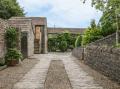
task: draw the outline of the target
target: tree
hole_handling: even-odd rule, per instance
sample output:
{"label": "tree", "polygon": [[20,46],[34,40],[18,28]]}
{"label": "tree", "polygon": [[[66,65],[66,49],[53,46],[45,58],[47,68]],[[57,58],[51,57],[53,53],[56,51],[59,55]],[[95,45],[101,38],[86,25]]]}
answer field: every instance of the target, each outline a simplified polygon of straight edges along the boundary
{"label": "tree", "polygon": [[96,20],[92,20],[91,22],[91,26],[87,28],[89,29],[85,30],[84,35],[82,37],[82,46],[85,45],[86,45],[99,39],[103,37],[101,34],[101,30],[96,26],[95,21]]}
{"label": "tree", "polygon": [[24,16],[25,15],[24,12],[23,8],[21,8],[16,0],[0,0],[0,18],[7,19],[8,19],[13,16]]}
{"label": "tree", "polygon": [[[120,14],[120,0],[92,0],[92,6],[93,6],[97,9],[103,12],[103,14],[99,22],[99,23],[101,27],[103,32],[102,31],[103,35],[104,36],[108,35],[114,32],[118,29],[119,29],[120,23],[120,16],[119,18]],[[83,0],[84,2],[88,0]],[[116,18],[117,16],[117,20]]]}

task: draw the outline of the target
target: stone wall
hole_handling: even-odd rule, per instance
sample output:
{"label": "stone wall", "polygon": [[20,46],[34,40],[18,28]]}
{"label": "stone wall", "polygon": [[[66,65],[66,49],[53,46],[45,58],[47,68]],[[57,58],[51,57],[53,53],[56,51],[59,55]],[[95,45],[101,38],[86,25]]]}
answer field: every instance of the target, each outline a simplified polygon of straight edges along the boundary
{"label": "stone wall", "polygon": [[18,28],[20,28],[22,33],[23,32],[24,32],[28,34],[27,37],[28,38],[27,41],[28,47],[27,45],[28,53],[28,57],[34,54],[34,35],[32,27],[32,23],[31,19],[27,19],[15,18],[10,18],[12,19],[8,19],[10,20],[8,21],[10,26]]}
{"label": "stone wall", "polygon": [[6,50],[6,49],[5,46],[6,48],[5,43],[5,31],[8,26],[8,25],[7,21],[0,19],[0,60],[1,62],[4,57]]}
{"label": "stone wall", "polygon": [[115,45],[116,41],[116,33],[111,34],[113,35],[108,35],[108,36],[98,40],[89,44],[90,45],[105,46],[106,45],[107,46],[111,46]]}
{"label": "stone wall", "polygon": [[102,73],[107,76],[113,80],[118,81],[116,82],[120,83],[120,49],[118,48],[106,47],[102,46],[104,47],[100,46],[88,46],[85,50],[84,59],[85,63],[91,67]]}
{"label": "stone wall", "polygon": [[[81,50],[81,48],[75,48],[72,53],[73,55],[79,59],[82,59],[80,58],[84,59],[85,64],[89,65],[92,68],[98,71],[106,76],[107,76],[111,79],[118,82],[119,84],[120,82],[120,48],[113,48],[114,44],[115,46],[116,38],[116,33],[113,34],[108,36],[104,38],[98,40],[92,43],[91,43],[84,48],[84,50]],[[85,55],[82,55],[83,54]]]}

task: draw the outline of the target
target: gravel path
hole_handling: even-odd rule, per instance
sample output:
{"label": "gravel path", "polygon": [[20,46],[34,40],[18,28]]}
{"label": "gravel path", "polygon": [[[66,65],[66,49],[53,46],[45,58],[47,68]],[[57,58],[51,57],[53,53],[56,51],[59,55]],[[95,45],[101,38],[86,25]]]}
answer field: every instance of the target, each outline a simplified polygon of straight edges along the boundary
{"label": "gravel path", "polygon": [[51,61],[51,62],[48,72],[45,83],[45,88],[43,89],[72,89],[69,79],[65,70],[63,62],[60,60],[55,60]]}

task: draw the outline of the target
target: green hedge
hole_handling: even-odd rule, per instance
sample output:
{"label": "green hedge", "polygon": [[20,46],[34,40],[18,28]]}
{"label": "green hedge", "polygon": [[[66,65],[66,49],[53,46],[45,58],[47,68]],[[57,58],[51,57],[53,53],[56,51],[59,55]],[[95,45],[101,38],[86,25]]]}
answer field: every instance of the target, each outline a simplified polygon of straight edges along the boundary
{"label": "green hedge", "polygon": [[76,38],[76,35],[73,35],[68,32],[63,32],[62,34],[58,34],[54,36],[50,36],[48,39],[48,49],[50,52],[53,51],[63,51],[61,52],[66,51],[68,50],[66,49],[73,49],[74,47],[75,42]]}

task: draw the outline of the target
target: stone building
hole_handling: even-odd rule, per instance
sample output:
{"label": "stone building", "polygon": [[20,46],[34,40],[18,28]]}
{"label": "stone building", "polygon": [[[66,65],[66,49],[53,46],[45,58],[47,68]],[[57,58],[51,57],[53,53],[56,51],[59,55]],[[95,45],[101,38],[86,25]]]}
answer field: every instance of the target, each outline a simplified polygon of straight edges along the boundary
{"label": "stone building", "polygon": [[39,54],[40,53],[47,53],[47,28],[46,30],[47,26],[47,23],[46,18],[40,17],[12,17],[12,18],[8,20],[9,25],[13,27],[20,28],[21,30],[21,52],[23,53],[24,57],[28,57],[34,54],[35,53]]}
{"label": "stone building", "polygon": [[33,55],[34,53],[37,54],[43,53],[47,53],[47,47],[48,49],[47,45],[48,35],[51,34],[55,34],[62,33],[62,32],[67,30],[68,31],[72,33],[73,34],[83,34],[84,30],[84,28],[57,28],[47,27],[47,19],[44,17],[13,17],[8,20],[9,21],[5,21],[1,19],[0,20],[0,58],[4,58],[3,57],[5,53],[5,44],[4,35],[6,27],[10,27],[8,26],[14,27],[18,29],[19,29],[19,31],[21,35],[21,37],[19,41],[19,48],[21,51],[24,57],[25,58],[26,58]]}

